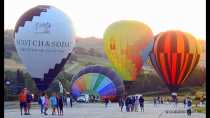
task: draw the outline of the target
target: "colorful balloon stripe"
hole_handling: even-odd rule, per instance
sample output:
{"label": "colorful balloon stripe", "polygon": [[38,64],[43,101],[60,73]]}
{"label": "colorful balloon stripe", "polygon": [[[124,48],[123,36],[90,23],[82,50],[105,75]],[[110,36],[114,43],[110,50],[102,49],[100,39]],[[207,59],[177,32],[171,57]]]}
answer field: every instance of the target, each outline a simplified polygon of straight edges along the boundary
{"label": "colorful balloon stripe", "polygon": [[109,68],[100,66],[88,66],[83,69],[77,74],[73,77],[73,79],[71,83],[71,90],[74,97],[76,97],[80,96],[81,93],[86,93],[99,95],[103,98],[114,98],[119,97],[124,95],[124,86],[123,82],[114,71]]}

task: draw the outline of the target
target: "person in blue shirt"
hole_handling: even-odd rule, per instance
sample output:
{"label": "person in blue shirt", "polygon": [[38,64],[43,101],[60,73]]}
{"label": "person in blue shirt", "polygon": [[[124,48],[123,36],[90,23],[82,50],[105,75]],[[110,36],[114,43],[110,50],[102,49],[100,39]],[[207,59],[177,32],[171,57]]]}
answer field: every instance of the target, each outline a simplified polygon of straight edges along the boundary
{"label": "person in blue shirt", "polygon": [[32,93],[31,95],[30,91],[27,91],[27,113],[28,111],[27,115],[32,115],[30,113],[31,103],[33,100]]}
{"label": "person in blue shirt", "polygon": [[56,113],[56,109],[58,105],[58,100],[57,102],[56,94],[54,92],[53,94],[50,98],[51,105],[52,109],[52,115],[55,115]]}

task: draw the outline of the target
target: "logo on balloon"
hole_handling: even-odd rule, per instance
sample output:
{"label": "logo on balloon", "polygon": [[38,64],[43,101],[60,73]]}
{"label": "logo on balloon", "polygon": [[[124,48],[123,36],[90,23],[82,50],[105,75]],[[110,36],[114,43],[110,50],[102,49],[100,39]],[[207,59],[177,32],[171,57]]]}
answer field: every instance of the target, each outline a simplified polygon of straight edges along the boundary
{"label": "logo on balloon", "polygon": [[36,23],[35,24],[35,33],[50,33],[51,24],[48,22],[41,22],[43,23],[38,22]]}

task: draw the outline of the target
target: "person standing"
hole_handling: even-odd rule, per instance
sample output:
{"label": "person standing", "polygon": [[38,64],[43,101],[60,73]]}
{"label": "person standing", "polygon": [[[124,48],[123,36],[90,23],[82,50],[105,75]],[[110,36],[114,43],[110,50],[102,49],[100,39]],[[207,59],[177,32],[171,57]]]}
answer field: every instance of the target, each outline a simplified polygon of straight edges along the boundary
{"label": "person standing", "polygon": [[124,105],[124,100],[122,96],[119,100],[119,106],[122,112]]}
{"label": "person standing", "polygon": [[131,111],[133,112],[134,111],[135,103],[135,96],[132,96],[132,102]]}
{"label": "person standing", "polygon": [[70,96],[70,105],[72,109],[73,103],[73,98],[74,97]]}
{"label": "person standing", "polygon": [[67,107],[69,107],[70,103],[70,96],[67,96],[66,101],[67,99]]}
{"label": "person standing", "polygon": [[42,115],[42,98],[41,100],[42,95],[40,94],[39,93],[38,99],[38,103],[40,107],[40,112]]}
{"label": "person standing", "polygon": [[175,107],[177,107],[178,103],[178,97],[176,97],[175,100]]}
{"label": "person standing", "polygon": [[27,111],[26,106],[27,108],[26,104],[27,106],[27,101],[26,97],[27,99],[26,88],[25,88],[22,90],[21,91],[19,95],[19,99],[20,107],[21,114],[22,116],[22,111],[24,108],[24,115],[27,115]]}
{"label": "person standing", "polygon": [[153,97],[153,101],[155,108],[157,106],[157,102],[156,97]]}
{"label": "person standing", "polygon": [[160,103],[163,104],[163,97],[160,97]]}
{"label": "person standing", "polygon": [[42,93],[42,96],[40,97],[41,101],[41,114],[44,113],[44,109],[45,99],[45,93]]}
{"label": "person standing", "polygon": [[61,96],[63,97],[63,100],[64,106],[68,107],[67,106],[67,96],[65,95]]}
{"label": "person standing", "polygon": [[187,104],[187,99],[185,98],[183,102],[184,106],[185,109]]}
{"label": "person standing", "polygon": [[191,101],[189,97],[187,99],[187,107],[186,108],[188,117],[189,116],[191,116],[192,103],[192,99]]}
{"label": "person standing", "polygon": [[30,113],[31,103],[33,100],[32,94],[31,94],[29,90],[27,90],[27,115],[32,115]]}
{"label": "person standing", "polygon": [[49,100],[47,94],[45,94],[44,99],[45,97],[44,102],[44,115],[48,115],[47,112],[49,105]]}
{"label": "person standing", "polygon": [[60,115],[63,115],[63,104],[64,106],[63,101],[64,103],[62,96],[59,96],[58,99],[58,104],[60,112]]}
{"label": "person standing", "polygon": [[129,97],[126,97],[125,104],[127,113],[128,111],[129,113]]}
{"label": "person standing", "polygon": [[138,108],[139,102],[138,96],[136,96],[135,101],[134,107],[135,106],[134,108],[135,112],[138,112]]}
{"label": "person standing", "polygon": [[[59,102],[56,107],[58,114],[59,116],[60,114],[59,104]],[[57,92],[56,97],[58,103],[59,101],[59,96]]]}
{"label": "person standing", "polygon": [[108,102],[109,102],[108,98],[105,98],[105,108],[109,107],[108,106]]}
{"label": "person standing", "polygon": [[132,97],[129,97],[129,106],[128,104],[129,108],[129,112],[132,112]]}
{"label": "person standing", "polygon": [[144,112],[144,99],[142,95],[139,99],[140,106],[141,112]]}
{"label": "person standing", "polygon": [[52,109],[52,115],[55,115],[56,114],[56,110],[58,103],[55,93],[53,93],[53,94],[50,98],[51,105]]}

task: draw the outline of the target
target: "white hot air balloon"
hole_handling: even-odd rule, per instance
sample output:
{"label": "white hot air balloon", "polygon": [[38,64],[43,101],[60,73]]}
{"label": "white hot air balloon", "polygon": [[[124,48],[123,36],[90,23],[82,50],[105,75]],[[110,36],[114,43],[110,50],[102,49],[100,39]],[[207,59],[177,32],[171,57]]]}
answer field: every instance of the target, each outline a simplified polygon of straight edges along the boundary
{"label": "white hot air balloon", "polygon": [[15,45],[18,53],[23,63],[32,77],[34,79],[39,90],[43,91],[47,89],[52,81],[57,75],[59,73],[70,56],[74,46],[75,42],[75,36],[71,20],[61,11],[53,6],[43,5],[39,5],[29,10],[22,15],[17,22],[15,28],[14,36],[15,40]]}

